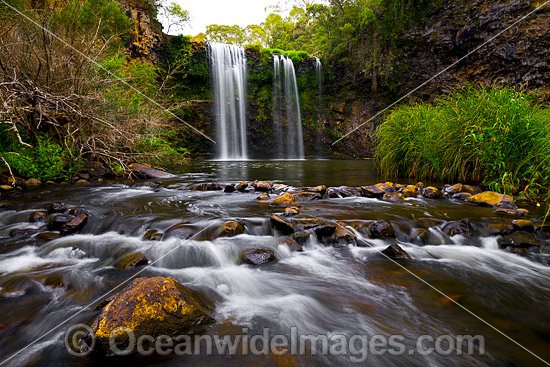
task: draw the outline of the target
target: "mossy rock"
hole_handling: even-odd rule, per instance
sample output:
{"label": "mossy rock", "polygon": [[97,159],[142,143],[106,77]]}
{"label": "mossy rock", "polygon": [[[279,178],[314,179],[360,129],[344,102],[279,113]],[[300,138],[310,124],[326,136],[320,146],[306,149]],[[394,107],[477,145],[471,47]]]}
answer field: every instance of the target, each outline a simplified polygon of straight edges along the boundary
{"label": "mossy rock", "polygon": [[124,256],[118,261],[114,265],[117,269],[127,270],[139,266],[146,265],[148,262],[148,260],[144,254],[140,252],[131,253]]}

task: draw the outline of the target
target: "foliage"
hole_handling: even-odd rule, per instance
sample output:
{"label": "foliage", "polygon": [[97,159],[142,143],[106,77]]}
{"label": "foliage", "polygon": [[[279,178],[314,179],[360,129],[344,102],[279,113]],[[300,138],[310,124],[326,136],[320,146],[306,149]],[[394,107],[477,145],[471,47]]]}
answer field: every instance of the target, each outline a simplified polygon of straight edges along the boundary
{"label": "foliage", "polygon": [[82,160],[75,161],[66,148],[55,142],[45,135],[36,135],[34,148],[30,148],[19,144],[12,139],[6,131],[1,136],[0,144],[3,151],[9,151],[12,153],[4,154],[5,160],[9,163],[15,174],[25,177],[32,177],[43,181],[60,179],[68,176],[82,168]]}
{"label": "foliage", "polygon": [[167,34],[170,34],[171,28],[174,27],[174,32],[181,33],[190,20],[189,12],[181,8],[180,4],[173,2],[162,7],[161,16],[166,20],[166,24],[168,24],[166,31]]}
{"label": "foliage", "polygon": [[426,103],[398,106],[386,118],[376,132],[377,139],[376,158],[381,172],[385,175],[415,177],[421,179],[437,179],[449,182],[463,181],[480,183],[492,190],[510,194],[522,192],[531,197],[545,193],[550,183],[550,112],[547,106],[539,105],[531,95],[508,88],[485,89],[468,86],[439,99],[434,106]]}

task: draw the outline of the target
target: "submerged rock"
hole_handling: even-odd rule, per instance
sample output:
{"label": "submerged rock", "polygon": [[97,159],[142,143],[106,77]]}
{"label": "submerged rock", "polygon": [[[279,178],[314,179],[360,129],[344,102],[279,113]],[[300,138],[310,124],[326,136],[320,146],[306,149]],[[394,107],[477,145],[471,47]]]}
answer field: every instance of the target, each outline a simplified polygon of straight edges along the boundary
{"label": "submerged rock", "polygon": [[501,248],[505,248],[509,246],[514,247],[519,247],[526,248],[534,246],[540,247],[542,243],[540,240],[531,233],[527,232],[519,231],[521,232],[516,232],[506,236],[499,238],[498,243]]}
{"label": "submerged rock", "polygon": [[282,241],[282,244],[286,245],[292,252],[296,251],[297,252],[302,252],[303,250],[302,246],[292,239],[286,239]]}
{"label": "submerged rock", "polygon": [[272,205],[277,206],[293,206],[295,203],[295,199],[292,193],[284,193],[273,200]]}
{"label": "submerged rock", "polygon": [[263,193],[257,197],[256,200],[265,201],[269,200],[270,198],[269,194],[265,193]]}
{"label": "submerged rock", "polygon": [[64,286],[64,279],[61,273],[53,273],[48,275],[44,281],[44,285],[48,286],[52,288],[60,288]]}
{"label": "submerged rock", "polygon": [[275,254],[271,250],[263,248],[258,248],[252,249],[247,250],[240,254],[240,259],[242,263],[253,265],[261,265],[267,263],[272,262],[276,260]]}
{"label": "submerged rock", "polygon": [[393,244],[381,252],[384,255],[391,259],[396,260],[410,260],[411,256],[403,249],[397,244]]}
{"label": "submerged rock", "polygon": [[93,335],[96,339],[96,348],[104,352],[109,351],[109,338],[113,332],[114,343],[122,349],[128,343],[128,334],[122,330],[126,328],[134,333],[136,339],[144,335],[149,335],[155,338],[162,335],[175,336],[181,335],[194,331],[196,327],[210,324],[215,321],[212,316],[213,301],[182,285],[172,277],[137,278],[102,309],[101,314],[97,317],[92,326]]}
{"label": "submerged rock", "polygon": [[147,265],[148,260],[144,254],[140,252],[135,253],[131,253],[124,256],[118,261],[113,266],[119,269],[126,270],[139,266]]}

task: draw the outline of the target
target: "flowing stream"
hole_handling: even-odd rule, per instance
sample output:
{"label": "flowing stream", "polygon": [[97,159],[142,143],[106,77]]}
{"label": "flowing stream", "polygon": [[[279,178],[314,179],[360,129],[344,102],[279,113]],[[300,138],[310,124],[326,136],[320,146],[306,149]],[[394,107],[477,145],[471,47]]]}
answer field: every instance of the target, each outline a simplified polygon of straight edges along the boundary
{"label": "flowing stream", "polygon": [[[542,363],[513,342],[413,276],[403,268],[380,256],[378,252],[397,241],[413,258],[404,265],[407,269],[545,360],[550,360],[550,319],[549,315],[550,283],[548,240],[544,240],[543,251],[520,256],[497,247],[498,236],[448,236],[442,233],[440,223],[468,218],[473,224],[498,220],[490,209],[450,200],[408,199],[401,203],[390,203],[362,197],[339,197],[299,203],[303,212],[296,218],[324,218],[350,225],[363,221],[385,219],[393,224],[398,240],[371,240],[361,230],[355,233],[369,245],[361,248],[353,244],[326,245],[311,237],[304,245],[304,252],[291,252],[269,225],[269,216],[282,210],[256,200],[258,192],[195,191],[195,185],[210,182],[232,184],[256,179],[275,181],[295,187],[325,184],[332,187],[366,185],[384,181],[375,174],[369,161],[287,161],[249,162],[194,162],[170,179],[131,183],[115,182],[97,186],[50,186],[34,191],[3,205],[0,216],[0,362],[77,313],[74,318],[9,361],[6,366],[222,366],[538,366]],[[394,355],[370,353],[360,365],[341,355],[316,356],[309,349],[304,356],[207,356],[102,358],[92,355],[81,358],[68,355],[63,340],[66,327],[78,323],[90,323],[99,313],[87,305],[140,270],[118,270],[112,265],[124,255],[136,251],[142,251],[150,261],[162,259],[139,276],[172,276],[186,286],[209,294],[216,299],[216,323],[206,331],[209,335],[237,335],[246,327],[249,335],[261,334],[264,327],[287,336],[293,326],[302,334],[325,335],[403,335],[407,351],[414,348],[417,338],[422,335],[440,336],[483,335],[487,351],[482,355]],[[29,222],[30,213],[48,207],[54,201],[87,210],[90,215],[88,223],[80,233],[41,243],[34,237],[45,230],[45,222]],[[271,249],[278,261],[256,267],[235,262],[241,251],[259,247]],[[244,220],[246,233],[235,237],[214,239],[213,233],[225,220]],[[419,243],[409,234],[430,221],[429,231],[439,242]],[[195,231],[211,226],[201,238],[186,241],[182,225]],[[45,279],[52,274],[61,274],[64,286],[55,288],[45,285]],[[543,214],[534,208],[529,217],[535,221]]]}

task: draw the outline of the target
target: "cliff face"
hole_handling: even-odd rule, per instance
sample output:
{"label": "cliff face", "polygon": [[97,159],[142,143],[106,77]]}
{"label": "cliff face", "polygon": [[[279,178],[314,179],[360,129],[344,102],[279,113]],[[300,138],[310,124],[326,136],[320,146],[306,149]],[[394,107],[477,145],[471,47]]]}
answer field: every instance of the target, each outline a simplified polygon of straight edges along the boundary
{"label": "cliff face", "polygon": [[[545,1],[516,0],[494,1],[480,0],[458,1],[445,1],[444,6],[434,10],[430,16],[401,36],[396,43],[395,53],[382,57],[383,71],[377,82],[378,88],[373,90],[372,74],[350,75],[348,70],[334,69],[335,81],[328,90],[329,112],[326,117],[329,125],[340,135],[344,134],[446,68],[500,33],[505,32],[473,54],[427,84],[404,101],[432,100],[450,88],[467,83],[489,85],[504,84],[536,92],[544,99],[550,99],[550,7],[547,6],[516,25],[513,25],[520,17],[527,15]],[[336,153],[349,156],[368,155],[373,145],[370,136],[380,120],[370,122],[352,134],[343,142],[335,147]]]}
{"label": "cliff face", "polygon": [[157,21],[153,15],[153,11],[151,7],[146,1],[140,0],[119,0],[127,15],[130,19],[134,20],[134,28],[130,35],[130,38],[126,41],[126,46],[130,54],[133,59],[139,59],[156,64],[160,61],[161,57],[163,40],[162,25]]}
{"label": "cliff face", "polygon": [[[537,92],[543,99],[550,99],[550,7],[544,8],[507,30],[516,21],[545,2],[541,0],[449,0],[396,40],[394,49],[381,56],[382,69],[374,84],[370,73],[357,73],[337,67],[329,71],[322,99],[318,95],[313,58],[296,65],[302,112],[305,149],[307,157],[349,157],[358,158],[370,156],[374,145],[372,135],[380,119],[363,124],[367,120],[392,103],[481,45],[504,31],[500,36],[417,91],[403,102],[419,100],[430,101],[452,87],[466,83],[492,85],[501,83]],[[248,49],[249,66],[248,100],[249,104],[249,145],[251,156],[259,158],[270,158],[274,150],[272,107],[271,103],[272,67],[255,49]],[[209,88],[208,67],[205,44],[195,44],[192,48],[193,53],[192,68],[182,86],[189,102],[181,107],[181,117],[211,137],[215,135]],[[123,0],[124,7],[136,23],[135,34],[128,44],[132,54],[155,62],[162,58],[162,42],[170,39],[162,35],[160,25],[154,22],[144,6],[137,0]],[[182,126],[181,134],[184,145],[197,155],[209,156],[214,148],[207,141],[189,132]],[[341,136],[363,125],[339,144],[331,145]]]}

